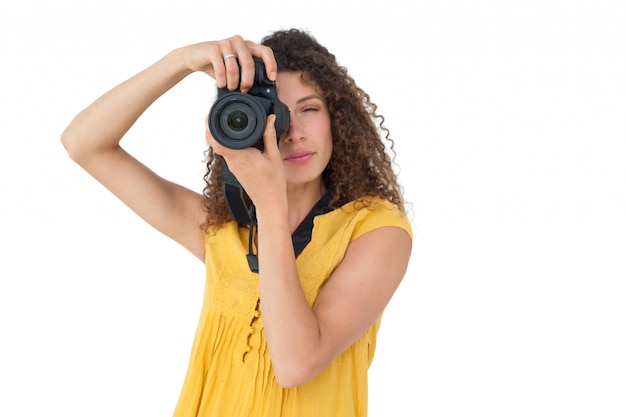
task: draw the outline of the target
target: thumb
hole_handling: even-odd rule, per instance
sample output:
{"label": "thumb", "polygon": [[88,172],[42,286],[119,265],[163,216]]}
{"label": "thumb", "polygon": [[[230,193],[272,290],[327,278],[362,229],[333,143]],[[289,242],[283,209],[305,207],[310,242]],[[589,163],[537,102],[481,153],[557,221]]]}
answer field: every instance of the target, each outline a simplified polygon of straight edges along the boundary
{"label": "thumb", "polygon": [[263,134],[264,146],[264,153],[272,154],[273,153],[278,152],[278,145],[276,132],[275,125],[276,115],[271,114],[267,117],[265,129]]}

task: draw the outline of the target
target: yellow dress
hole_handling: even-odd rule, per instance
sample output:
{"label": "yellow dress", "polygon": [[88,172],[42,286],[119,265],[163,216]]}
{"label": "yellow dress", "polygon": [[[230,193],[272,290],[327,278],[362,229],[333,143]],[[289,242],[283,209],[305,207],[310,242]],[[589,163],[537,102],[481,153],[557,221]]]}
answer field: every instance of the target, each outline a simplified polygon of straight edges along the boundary
{"label": "yellow dress", "polygon": [[[380,317],[361,338],[335,359],[315,378],[303,385],[288,389],[280,388],[275,379],[265,338],[259,298],[258,275],[250,271],[246,258],[248,251],[248,229],[230,221],[214,234],[206,235],[206,289],[198,327],[192,349],[189,367],[173,417],[367,417],[368,392],[367,372],[373,358]],[[385,200],[375,198],[371,207],[356,209],[351,202],[338,209],[315,216],[310,241],[296,259],[301,283],[308,302],[312,305],[323,284],[342,259],[349,243],[364,233],[383,226],[396,226],[406,230],[411,237],[411,226],[406,217]]]}

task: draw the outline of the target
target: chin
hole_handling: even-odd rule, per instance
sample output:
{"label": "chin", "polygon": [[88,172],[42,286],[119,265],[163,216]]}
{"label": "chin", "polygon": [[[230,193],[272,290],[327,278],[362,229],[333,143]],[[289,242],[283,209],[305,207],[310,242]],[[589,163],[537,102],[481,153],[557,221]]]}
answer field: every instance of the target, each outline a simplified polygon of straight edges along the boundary
{"label": "chin", "polygon": [[287,184],[293,186],[304,185],[312,183],[321,183],[322,179],[321,175],[291,175],[287,174]]}

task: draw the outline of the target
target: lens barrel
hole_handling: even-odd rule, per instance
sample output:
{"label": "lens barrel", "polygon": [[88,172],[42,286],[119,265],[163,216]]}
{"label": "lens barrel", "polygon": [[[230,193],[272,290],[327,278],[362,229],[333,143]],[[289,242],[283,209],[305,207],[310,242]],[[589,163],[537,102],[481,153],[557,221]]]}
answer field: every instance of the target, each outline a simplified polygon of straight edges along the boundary
{"label": "lens barrel", "polygon": [[209,114],[209,119],[208,123],[211,134],[216,140],[220,144],[231,149],[244,149],[253,146],[259,142],[262,138],[266,123],[267,113],[263,106],[259,103],[259,99],[244,93],[236,92],[231,92],[220,97],[214,104]]}

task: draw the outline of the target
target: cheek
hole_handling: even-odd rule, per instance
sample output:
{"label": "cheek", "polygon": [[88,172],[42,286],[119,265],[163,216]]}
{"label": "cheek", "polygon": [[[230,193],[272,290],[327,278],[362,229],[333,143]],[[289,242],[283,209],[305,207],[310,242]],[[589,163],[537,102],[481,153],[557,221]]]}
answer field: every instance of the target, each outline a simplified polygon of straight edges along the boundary
{"label": "cheek", "polygon": [[332,156],[334,147],[332,137],[328,132],[324,145],[326,164],[328,164],[329,163]]}
{"label": "cheek", "polygon": [[328,159],[330,159],[334,149],[334,141],[332,136],[332,132],[329,125],[329,127],[323,132],[324,142],[324,146],[328,155]]}

